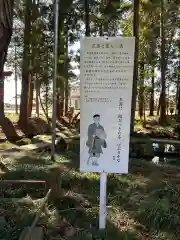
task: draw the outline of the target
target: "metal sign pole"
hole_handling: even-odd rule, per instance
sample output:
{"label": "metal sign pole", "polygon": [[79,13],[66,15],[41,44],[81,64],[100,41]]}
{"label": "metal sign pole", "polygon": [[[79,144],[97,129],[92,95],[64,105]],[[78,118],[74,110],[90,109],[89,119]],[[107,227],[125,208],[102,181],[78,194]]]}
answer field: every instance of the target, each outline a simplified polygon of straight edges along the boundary
{"label": "metal sign pole", "polygon": [[57,62],[58,56],[58,31],[59,26],[58,22],[59,14],[59,0],[55,0],[55,20],[54,25],[55,23],[54,30],[55,30],[54,37],[54,71],[53,88],[53,103],[52,120],[52,142],[51,155],[51,159],[54,160],[55,151],[56,133],[56,98],[57,100],[56,90],[57,72],[57,66],[58,60]]}
{"label": "metal sign pole", "polygon": [[[99,229],[101,230],[105,230],[106,228],[107,209],[107,178],[108,174],[106,172],[102,172],[101,174],[100,172],[100,201],[99,218]],[[109,34],[108,33],[108,32],[103,34],[106,39],[108,39]]]}
{"label": "metal sign pole", "polygon": [[105,230],[106,226],[107,209],[107,173],[103,172],[100,175],[100,202],[99,219],[99,229],[101,230]]}

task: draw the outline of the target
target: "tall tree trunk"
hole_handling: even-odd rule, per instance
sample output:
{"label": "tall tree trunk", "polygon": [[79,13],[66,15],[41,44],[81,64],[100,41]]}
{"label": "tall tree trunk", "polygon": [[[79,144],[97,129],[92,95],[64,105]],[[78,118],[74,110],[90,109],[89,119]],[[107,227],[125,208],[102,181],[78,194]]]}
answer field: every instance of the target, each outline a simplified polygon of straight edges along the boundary
{"label": "tall tree trunk", "polygon": [[143,115],[144,105],[144,62],[142,62],[140,63],[140,67],[139,82],[139,92],[138,96],[139,102],[139,115],[142,120]]}
{"label": "tall tree trunk", "polygon": [[[64,26],[65,18],[67,15],[63,13],[66,12],[67,8],[68,10],[72,4],[73,1],[71,0],[69,1],[67,1],[67,3],[65,7],[65,9],[63,9],[63,12],[61,12],[62,8],[59,8],[59,21],[58,19],[59,25],[58,42],[59,42],[58,47],[58,53],[59,59],[60,61],[60,56],[64,56],[64,43],[63,39],[64,33]],[[60,91],[57,92],[57,112],[57,117],[60,117],[64,115],[64,82],[61,86],[61,88],[57,85],[58,89],[60,88]],[[59,76],[63,76],[62,71],[63,73],[63,68],[62,64],[58,63],[57,69],[58,75]],[[86,3],[88,4],[88,2],[85,3],[85,8],[86,7],[88,7],[88,5],[86,5]],[[88,19],[88,16],[86,16],[86,19]],[[89,11],[86,12],[89,13]],[[89,28],[88,26],[87,29]],[[89,22],[88,20],[87,22]]]}
{"label": "tall tree trunk", "polygon": [[85,30],[86,28],[85,36],[90,36],[90,28],[89,13],[89,5],[88,1],[90,0],[84,0],[85,14]]}
{"label": "tall tree trunk", "polygon": [[103,25],[104,24],[100,23],[99,28],[99,35],[102,36],[103,36]]}
{"label": "tall tree trunk", "polygon": [[[68,71],[68,67],[69,61],[68,63],[68,58],[66,58],[65,63],[65,80],[66,78],[65,85],[65,116],[67,116],[69,104],[69,84]],[[68,34],[66,34],[65,50],[66,57],[68,57]]]}
{"label": "tall tree trunk", "polygon": [[[177,121],[180,121],[180,75],[178,74],[177,84],[176,97],[176,115]],[[179,59],[178,66],[178,71],[180,71],[180,61]],[[180,52],[180,45],[179,47],[179,54]]]}
{"label": "tall tree trunk", "polygon": [[168,84],[167,92],[166,105],[166,113],[168,117],[170,105],[170,88],[169,90],[170,86]]}
{"label": "tall tree trunk", "polygon": [[180,81],[180,77],[178,77],[177,92],[177,98],[176,113],[176,117],[178,122],[180,122],[180,86],[179,85]]}
{"label": "tall tree trunk", "polygon": [[32,78],[32,74],[30,72],[29,74],[29,86],[28,101],[28,118],[30,118],[32,114],[33,102],[33,98],[34,86]]}
{"label": "tall tree trunk", "polygon": [[39,103],[40,89],[38,82],[37,75],[35,77],[36,91],[36,115],[39,119],[39,114],[40,116],[39,111]]}
{"label": "tall tree trunk", "polygon": [[157,111],[157,116],[159,116],[160,112],[161,98],[161,92],[158,100]]}
{"label": "tall tree trunk", "polygon": [[180,85],[179,87],[180,83],[180,80],[179,77],[176,85],[176,115],[178,113],[177,108],[178,99],[179,91]]}
{"label": "tall tree trunk", "polygon": [[146,128],[146,104],[144,100],[143,103],[143,127]]}
{"label": "tall tree trunk", "polygon": [[45,98],[45,105],[46,113],[47,117],[49,115],[48,112],[49,114],[48,109],[48,99],[49,87],[50,86],[46,85]]}
{"label": "tall tree trunk", "polygon": [[1,86],[0,109],[0,127],[1,125],[3,131],[8,139],[17,139],[18,137],[14,128],[10,120],[5,117],[4,108],[4,97],[3,93],[4,89],[4,81],[3,74],[4,64],[6,60],[6,57],[9,45],[11,40],[12,30],[13,13],[14,1],[12,0],[1,0],[0,3],[0,12],[3,14],[0,14],[0,82]]}
{"label": "tall tree trunk", "polygon": [[103,34],[105,34],[105,33],[109,35],[109,24],[108,20],[104,20],[103,30],[104,30]]}
{"label": "tall tree trunk", "polygon": [[0,80],[0,124],[2,120],[2,123],[5,117],[4,106],[4,77],[1,77]]}
{"label": "tall tree trunk", "polygon": [[131,128],[130,126],[131,134],[134,130],[134,122],[136,107],[136,100],[137,90],[138,72],[138,65],[139,47],[139,7],[140,3],[139,0],[134,0],[134,7],[133,26],[133,35],[135,38],[135,45],[134,62],[134,66],[133,83],[132,97],[131,112]]}
{"label": "tall tree trunk", "polygon": [[[64,117],[64,96],[61,96],[65,93],[63,92],[57,92],[57,118],[60,119],[63,115]],[[62,91],[62,90],[63,89],[59,90]]]}
{"label": "tall tree trunk", "polygon": [[165,38],[164,21],[164,0],[161,0],[161,93],[160,110],[160,116],[159,120],[160,124],[165,124],[166,122],[166,86],[165,73],[166,69],[165,48]]}
{"label": "tall tree trunk", "polygon": [[26,136],[31,138],[38,133],[38,132],[35,127],[31,121],[28,121],[28,103],[29,83],[29,75],[33,73],[30,72],[30,56],[31,26],[31,22],[32,16],[31,18],[32,10],[31,12],[32,6],[32,0],[26,0],[25,13],[25,20],[24,39],[24,46],[23,55],[22,74],[22,82],[21,95],[20,112],[19,121],[19,125]]}
{"label": "tall tree trunk", "polygon": [[22,76],[22,82],[21,97],[20,110],[19,123],[21,127],[26,128],[26,127],[28,120],[28,101],[29,83],[29,65],[30,43],[31,20],[31,9],[32,1],[30,0],[26,0],[25,13],[25,20],[24,39],[24,46],[23,57]]}
{"label": "tall tree trunk", "polygon": [[155,81],[154,66],[153,64],[152,66],[152,71],[151,84],[150,99],[150,105],[149,106],[150,110],[149,114],[150,116],[154,116],[154,93]]}
{"label": "tall tree trunk", "polygon": [[59,120],[59,114],[60,116],[59,111],[59,104],[60,98],[59,100],[60,97],[57,91],[56,105],[56,116]]}
{"label": "tall tree trunk", "polygon": [[65,87],[61,88],[60,92],[60,96],[59,109],[59,117],[65,116],[64,115],[64,88]]}
{"label": "tall tree trunk", "polygon": [[[63,76],[64,70],[64,66],[61,61],[62,61],[62,55],[64,58],[64,49],[65,51],[64,44],[65,46],[64,37],[64,18],[63,20],[61,14],[59,14],[59,23],[60,29],[59,27],[58,41],[59,43],[58,48],[58,52],[59,60],[57,68],[58,76]],[[63,80],[60,81],[63,81],[59,84],[57,94],[58,95],[57,98],[57,118],[59,118],[63,116],[64,114],[64,84]]]}
{"label": "tall tree trunk", "polygon": [[39,97],[39,93],[36,88],[36,116],[38,119],[40,115],[39,112],[39,100],[38,95]]}
{"label": "tall tree trunk", "polygon": [[69,108],[69,88],[68,90],[69,87],[68,82],[68,78],[66,79],[65,88],[65,107],[64,105],[65,111],[65,117],[67,115]]}
{"label": "tall tree trunk", "polygon": [[15,42],[15,64],[14,68],[15,68],[14,72],[15,78],[15,113],[18,114],[18,110],[17,95],[17,47]]}

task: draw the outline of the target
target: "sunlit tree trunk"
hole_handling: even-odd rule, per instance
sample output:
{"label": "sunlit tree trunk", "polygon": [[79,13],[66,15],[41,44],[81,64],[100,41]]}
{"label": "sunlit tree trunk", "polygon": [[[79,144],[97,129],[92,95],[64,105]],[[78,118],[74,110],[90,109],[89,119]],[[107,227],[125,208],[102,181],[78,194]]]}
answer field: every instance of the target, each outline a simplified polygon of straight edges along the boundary
{"label": "sunlit tree trunk", "polygon": [[39,119],[39,102],[40,88],[38,82],[37,75],[35,75],[35,79],[36,89],[36,115]]}
{"label": "sunlit tree trunk", "polygon": [[30,57],[29,59],[30,49],[30,40],[31,22],[31,8],[32,4],[31,0],[26,0],[25,13],[25,20],[24,39],[24,47],[23,56],[22,75],[22,81],[21,96],[20,111],[19,122],[20,124],[23,128],[26,127],[28,119],[28,101],[29,83],[29,73],[30,75],[29,68],[30,64],[29,63]]}
{"label": "sunlit tree trunk", "polygon": [[177,112],[177,105],[178,101],[179,89],[180,85],[179,87],[180,81],[180,79],[178,79],[176,86],[176,114]]}
{"label": "sunlit tree trunk", "polygon": [[59,113],[59,117],[65,116],[64,115],[64,101],[65,97],[64,96],[64,86],[63,86],[60,91],[60,96],[59,109],[60,109]]}
{"label": "sunlit tree trunk", "polygon": [[15,60],[14,68],[15,82],[15,113],[18,114],[18,108],[17,95],[18,95],[17,92],[17,47],[15,43],[15,56],[14,60]]}
{"label": "sunlit tree trunk", "polygon": [[48,97],[49,89],[49,85],[46,85],[45,98],[45,103],[46,115],[49,116],[48,103]]}
{"label": "sunlit tree trunk", "polygon": [[176,111],[176,115],[177,121],[180,121],[180,85],[179,87],[180,80],[180,76],[178,77],[177,92],[177,100]]}
{"label": "sunlit tree trunk", "polygon": [[150,116],[154,116],[154,94],[155,80],[154,69],[154,65],[152,65],[152,69],[151,84],[150,98],[150,102],[149,106],[150,110],[149,114]]}
{"label": "sunlit tree trunk", "polygon": [[[58,60],[60,60],[62,55],[64,55],[64,43],[65,45],[64,39],[64,35],[65,19],[67,16],[67,14],[64,14],[70,7],[71,6],[73,1],[72,0],[68,0],[70,1],[67,1],[63,9],[63,12],[61,6],[59,9],[59,27],[58,40],[59,44],[58,45]],[[57,86],[59,90],[58,89],[57,96],[57,117],[60,117],[64,115],[64,96],[65,88],[64,83],[61,79],[61,84],[58,86]],[[63,76],[62,71],[63,73],[63,68],[64,68],[60,62],[58,62],[57,73],[58,71],[58,77]]]}
{"label": "sunlit tree trunk", "polygon": [[32,76],[32,74],[29,74],[29,86],[28,101],[28,118],[30,118],[32,114],[33,102],[33,98],[34,86]]}
{"label": "sunlit tree trunk", "polygon": [[166,104],[166,113],[168,117],[170,105],[170,87],[168,84],[167,91]]}
{"label": "sunlit tree trunk", "polygon": [[132,97],[131,114],[131,134],[134,130],[134,122],[136,106],[136,100],[137,90],[138,72],[138,65],[139,47],[139,7],[140,3],[139,0],[134,0],[134,4],[133,11],[134,9],[133,24],[133,35],[135,38],[135,49],[134,62],[134,66],[133,83]]}
{"label": "sunlit tree trunk", "polygon": [[[176,90],[177,88],[176,93],[176,115],[177,121],[180,121],[180,76],[178,73],[177,85]],[[178,69],[180,72],[180,59],[178,62]],[[179,50],[178,48],[180,54],[180,43],[179,45]]]}
{"label": "sunlit tree trunk", "polygon": [[60,95],[58,93],[57,91],[56,105],[56,110],[57,108],[56,113],[56,115],[59,120],[60,112],[59,114],[60,109],[60,105],[59,107],[60,103],[59,105],[60,101]]}
{"label": "sunlit tree trunk", "polygon": [[[57,69],[58,73],[58,77],[62,76],[64,71],[64,67],[62,62],[62,56],[64,56],[64,43],[65,45],[64,38],[64,18],[63,20],[61,14],[59,14],[59,28],[58,39],[59,44],[58,47],[58,64]],[[59,118],[63,116],[64,114],[64,81],[59,79],[59,82],[57,82],[58,87],[57,90],[57,118]]]}
{"label": "sunlit tree trunk", "polygon": [[[1,0],[0,3],[0,80],[2,84],[2,88],[3,86],[3,71],[7,53],[9,45],[11,40],[12,30],[13,13],[14,1],[12,0]],[[1,125],[3,131],[8,139],[14,139],[18,137],[14,128],[10,120],[5,117],[4,108],[4,98],[2,94],[1,94],[0,101],[0,127]],[[3,94],[2,90],[1,88],[1,92]]]}
{"label": "sunlit tree trunk", "polygon": [[[68,68],[68,63],[69,65],[68,60],[66,57],[65,64],[65,80],[66,78],[65,85],[65,116],[66,116],[68,112],[69,94],[69,83]],[[65,55],[67,58],[68,54],[68,35],[66,34],[65,50]]]}
{"label": "sunlit tree trunk", "polygon": [[159,116],[160,112],[161,98],[161,92],[158,100],[157,111],[157,116]]}
{"label": "sunlit tree trunk", "polygon": [[4,78],[2,75],[0,78],[0,126],[4,120],[5,116],[4,107]]}
{"label": "sunlit tree trunk", "polygon": [[144,62],[141,62],[140,65],[139,81],[139,91],[138,95],[139,105],[139,116],[142,120],[143,115],[144,105]]}
{"label": "sunlit tree trunk", "polygon": [[160,116],[159,120],[160,124],[162,124],[166,123],[166,86],[165,73],[166,69],[165,48],[165,37],[164,20],[164,0],[161,0],[161,29],[160,27],[161,33],[161,63],[160,61],[161,67],[161,90],[160,107]]}
{"label": "sunlit tree trunk", "polygon": [[151,48],[152,51],[150,65],[151,63],[151,88],[150,93],[149,108],[149,116],[154,116],[154,99],[155,83],[155,57],[156,43],[156,39],[152,39]]}
{"label": "sunlit tree trunk", "polygon": [[[14,1],[8,0],[1,0],[0,3],[0,12],[3,14],[0,14],[0,80],[2,84],[2,90],[4,85],[3,82],[4,81],[3,76],[2,76],[7,53],[9,44],[10,44],[12,32],[12,28],[13,12]],[[1,123],[5,117],[4,110],[4,99],[1,93],[0,104],[0,120],[2,120]]]}

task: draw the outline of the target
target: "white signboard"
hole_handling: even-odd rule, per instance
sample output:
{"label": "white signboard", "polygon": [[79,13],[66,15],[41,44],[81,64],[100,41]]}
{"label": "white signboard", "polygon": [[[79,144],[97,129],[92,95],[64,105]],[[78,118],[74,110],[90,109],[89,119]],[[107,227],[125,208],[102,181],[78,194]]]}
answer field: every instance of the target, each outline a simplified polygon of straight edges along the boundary
{"label": "white signboard", "polygon": [[80,170],[84,172],[95,172],[118,173],[128,173],[129,147],[130,122],[131,110],[131,103],[133,76],[134,52],[135,39],[132,37],[128,38],[112,37],[85,37],[81,40],[80,71],[81,94],[80,107],[81,115],[80,138]]}

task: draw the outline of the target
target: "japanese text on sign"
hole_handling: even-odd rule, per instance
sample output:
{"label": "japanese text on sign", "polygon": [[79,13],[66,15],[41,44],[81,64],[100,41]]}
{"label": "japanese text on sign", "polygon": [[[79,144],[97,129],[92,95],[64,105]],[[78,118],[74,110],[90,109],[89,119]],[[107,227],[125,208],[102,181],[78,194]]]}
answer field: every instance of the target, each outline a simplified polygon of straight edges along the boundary
{"label": "japanese text on sign", "polygon": [[131,102],[134,58],[134,38],[119,38],[115,37],[105,38],[101,37],[97,38],[93,37],[85,37],[81,42],[81,58],[80,70],[81,92],[81,123],[80,164],[80,168],[82,171],[93,172],[102,172],[102,171],[114,173],[128,173],[129,144],[129,136],[130,120]]}

